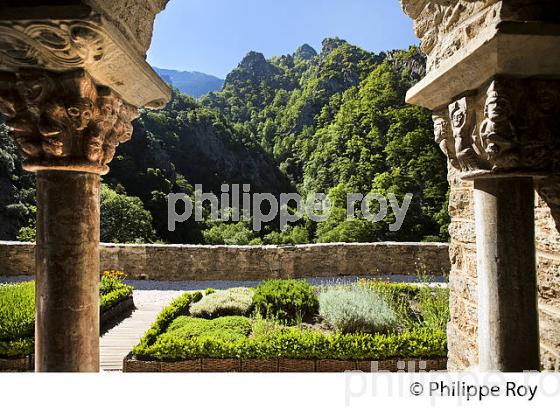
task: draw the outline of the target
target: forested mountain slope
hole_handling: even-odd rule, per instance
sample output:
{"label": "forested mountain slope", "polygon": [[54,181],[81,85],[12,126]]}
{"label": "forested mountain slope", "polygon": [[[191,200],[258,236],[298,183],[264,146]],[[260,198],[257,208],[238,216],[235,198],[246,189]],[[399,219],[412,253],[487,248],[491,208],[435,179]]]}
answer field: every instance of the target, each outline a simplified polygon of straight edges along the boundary
{"label": "forested mountain slope", "polygon": [[[310,242],[447,239],[445,159],[432,140],[430,112],[404,104],[405,91],[424,75],[424,59],[417,49],[374,54],[336,38],[324,40],[320,53],[305,44],[292,54],[267,59],[259,52],[250,52],[227,77],[221,91],[209,93],[197,101],[175,90],[172,100],[164,109],[155,111],[143,110],[135,125],[132,141],[120,146],[107,176],[102,202],[102,240],[134,242],[159,240],[176,243],[294,243]],[[220,184],[251,184],[252,192],[299,192],[304,195],[313,192],[327,192],[335,206],[328,221],[317,223],[305,219],[281,233],[277,223],[269,223],[262,232],[253,232],[248,223],[193,222],[180,224],[175,232],[167,232],[167,194],[171,192],[193,193],[194,184],[202,184],[205,192],[219,193]],[[33,177],[21,172],[18,155],[0,128],[0,223],[0,238],[13,239],[21,227],[20,238],[32,237],[34,220]],[[402,199],[407,192],[414,196],[403,226],[397,233],[388,230],[392,215],[384,222],[373,223],[363,219],[346,220],[346,196],[348,192],[393,194]],[[134,231],[134,220],[143,220]],[[128,229],[118,225],[126,222]]]}

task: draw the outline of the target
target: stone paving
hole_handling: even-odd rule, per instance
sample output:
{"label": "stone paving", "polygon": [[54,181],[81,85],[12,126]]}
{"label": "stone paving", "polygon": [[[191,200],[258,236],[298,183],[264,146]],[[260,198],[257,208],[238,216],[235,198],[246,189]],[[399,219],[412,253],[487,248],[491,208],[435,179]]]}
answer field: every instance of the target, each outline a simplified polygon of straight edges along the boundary
{"label": "stone paving", "polygon": [[132,315],[104,334],[100,337],[100,367],[102,371],[122,371],[123,361],[125,357],[138,342],[154,321],[160,311],[176,297],[183,292],[179,290],[135,290],[133,295],[136,308]]}

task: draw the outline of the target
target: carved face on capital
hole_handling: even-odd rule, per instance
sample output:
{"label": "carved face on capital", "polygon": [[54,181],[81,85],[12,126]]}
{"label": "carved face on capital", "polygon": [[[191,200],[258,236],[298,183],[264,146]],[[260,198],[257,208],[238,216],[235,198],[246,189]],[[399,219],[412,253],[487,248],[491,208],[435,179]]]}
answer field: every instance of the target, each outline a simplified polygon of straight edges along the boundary
{"label": "carved face on capital", "polygon": [[452,113],[452,124],[454,128],[460,128],[465,124],[466,118],[466,114],[464,110],[458,104],[454,109]]}
{"label": "carved face on capital", "polygon": [[118,100],[110,96],[104,96],[98,98],[97,104],[100,117],[99,120],[103,122],[114,124],[117,120],[120,107]]}
{"label": "carved face on capital", "polygon": [[133,131],[133,125],[127,122],[123,124],[123,131],[119,137],[119,142],[122,143],[129,141],[132,137]]}
{"label": "carved face on capital", "polygon": [[86,131],[86,151],[87,157],[90,161],[97,162],[101,160],[103,156],[103,140],[102,135],[96,127],[92,127]]}
{"label": "carved face on capital", "polygon": [[60,157],[64,156],[64,144],[62,140],[57,136],[50,136],[45,138],[42,142],[42,146],[43,150],[47,156]]}
{"label": "carved face on capital", "polygon": [[18,73],[18,79],[16,86],[19,93],[24,102],[29,105],[35,105],[40,103],[45,100],[52,87],[52,81],[44,75],[38,74],[33,74],[29,72]]}
{"label": "carved face on capital", "polygon": [[434,116],[434,129],[435,141],[438,142],[445,140],[447,140],[450,136],[448,130],[448,125],[449,127],[448,121],[444,118],[436,116]]}
{"label": "carved face on capital", "polygon": [[120,118],[121,116],[122,120],[119,120],[117,124],[118,126],[118,141],[121,143],[127,142],[131,139],[133,132],[133,127],[131,121],[136,117],[137,113],[135,108],[125,104],[122,105]]}
{"label": "carved face on capital", "polygon": [[486,102],[485,109],[485,116],[489,119],[496,122],[508,119],[512,112],[511,105],[508,99],[500,96],[496,93],[491,93],[488,98]]}
{"label": "carved face on capital", "polygon": [[73,128],[80,131],[86,128],[93,117],[93,107],[90,99],[80,99],[76,101],[66,105],[66,112]]}

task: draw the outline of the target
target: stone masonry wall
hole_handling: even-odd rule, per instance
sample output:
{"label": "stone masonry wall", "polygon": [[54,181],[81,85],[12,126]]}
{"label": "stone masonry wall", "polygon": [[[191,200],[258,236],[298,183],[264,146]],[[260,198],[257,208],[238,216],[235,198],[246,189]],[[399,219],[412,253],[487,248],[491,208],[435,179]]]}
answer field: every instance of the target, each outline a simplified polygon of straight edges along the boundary
{"label": "stone masonry wall", "polygon": [[[433,243],[386,243],[364,244],[331,244],[284,246],[209,246],[187,245],[139,245],[101,244],[101,270],[116,269],[125,271],[131,279],[170,280],[257,280],[271,278],[297,278],[313,276],[320,277],[344,275],[366,275],[371,274],[394,275],[414,275],[419,272],[438,276],[449,271],[448,245]],[[34,243],[0,242],[0,276],[34,275]]]}
{"label": "stone masonry wall", "polygon": [[[451,188],[449,209],[452,220],[450,227],[451,242],[450,247],[450,257],[452,266],[449,280],[451,320],[448,326],[449,352],[448,370],[461,370],[478,364],[477,327],[477,286],[476,255],[473,190],[473,183],[459,181],[454,171],[450,168],[449,177]],[[537,184],[537,191],[535,209],[539,311],[539,319],[541,339],[541,361],[544,369],[553,370],[560,370],[560,235],[558,227],[560,226],[560,186],[557,180],[548,179]]]}

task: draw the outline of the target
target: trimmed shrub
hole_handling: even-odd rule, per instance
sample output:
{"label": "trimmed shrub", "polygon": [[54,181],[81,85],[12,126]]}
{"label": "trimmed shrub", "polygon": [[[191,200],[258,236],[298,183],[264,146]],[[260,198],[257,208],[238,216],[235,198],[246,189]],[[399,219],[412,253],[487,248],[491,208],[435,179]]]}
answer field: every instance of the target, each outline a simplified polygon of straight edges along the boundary
{"label": "trimmed shrub", "polygon": [[269,280],[261,283],[256,289],[253,300],[257,312],[264,317],[272,318],[289,323],[294,323],[298,321],[307,321],[312,319],[317,313],[319,304],[312,287],[306,281],[300,280]]}
{"label": "trimmed shrub", "polygon": [[211,320],[186,316],[180,316],[173,321],[165,334],[185,339],[189,339],[194,337],[199,338],[214,338],[226,341],[237,341],[245,338],[251,333],[252,327],[252,323],[251,319],[241,316],[226,316]]}
{"label": "trimmed shrub", "polygon": [[0,341],[10,341],[27,337],[33,337],[34,333],[35,309],[35,288],[34,282],[25,282],[14,284],[0,284]]}
{"label": "trimmed shrub", "polygon": [[319,298],[319,307],[320,315],[328,323],[336,329],[344,333],[370,333],[385,332],[395,326],[397,317],[395,313],[384,299],[373,291],[360,286],[338,286],[326,290],[320,293]]}
{"label": "trimmed shrub", "polygon": [[[11,358],[24,357],[33,353],[34,347],[35,305],[35,283],[33,281],[14,284],[0,284],[0,357],[7,357]],[[103,272],[100,283],[100,311],[103,312],[131,296],[133,291],[132,287],[125,284],[121,281],[125,276],[122,272],[114,271]]]}
{"label": "trimmed shrub", "polygon": [[9,358],[19,358],[24,357],[30,355],[34,352],[34,337],[27,337],[9,341],[0,341],[0,357]]}
{"label": "trimmed shrub", "polygon": [[291,327],[281,329],[265,337],[253,338],[241,338],[235,341],[229,341],[218,338],[181,338],[168,333],[161,335],[153,345],[135,349],[134,354],[136,358],[147,360],[158,360],[173,361],[200,358],[256,358],[260,359],[281,358],[304,359],[361,360],[375,360],[391,358],[424,358],[445,357],[447,353],[447,340],[445,332],[439,330],[434,332],[423,329],[415,329],[405,333],[383,335],[359,334],[346,334],[338,333],[331,335]]}
{"label": "trimmed shrub", "polygon": [[104,312],[108,310],[112,307],[116,305],[120,302],[127,299],[132,296],[133,292],[133,287],[123,284],[123,287],[114,290],[108,294],[100,295],[100,311]]}
{"label": "trimmed shrub", "polygon": [[109,309],[120,302],[130,297],[133,292],[133,287],[125,284],[122,281],[126,278],[126,274],[124,272],[115,270],[109,270],[102,273],[100,280],[100,311],[103,312]]}
{"label": "trimmed shrub", "polygon": [[190,303],[195,303],[202,298],[202,294],[199,292],[189,293],[191,292],[186,292],[172,301],[171,304],[164,308],[159,314],[155,321],[142,338],[139,344],[133,348],[133,354],[139,354],[156,341],[157,337],[166,331],[170,324],[179,316],[188,314]]}
{"label": "trimmed shrub", "polygon": [[133,287],[125,284],[121,281],[126,278],[126,274],[120,271],[112,270],[110,271],[106,271],[101,275],[100,286],[100,311],[103,312],[109,309],[124,300],[133,295]]}
{"label": "trimmed shrub", "polygon": [[253,301],[254,289],[240,287],[223,290],[219,290],[209,294],[190,307],[190,314],[195,317],[212,318],[223,316],[246,316],[250,314],[253,306]]}
{"label": "trimmed shrub", "polygon": [[[392,358],[434,358],[445,357],[447,353],[447,337],[445,331],[431,326],[423,327],[420,322],[415,325],[398,332],[392,331],[386,334],[346,333],[339,331],[335,333],[325,333],[312,329],[297,327],[289,327],[277,321],[263,319],[258,310],[250,331],[247,318],[236,319],[244,322],[240,324],[231,322],[228,317],[201,322],[193,322],[194,319],[180,317],[171,325],[161,326],[159,322],[154,323],[151,342],[146,344],[146,335],[142,343],[134,348],[133,353],[137,359],[171,361],[201,358],[251,358],[262,359],[281,358],[304,359],[361,360],[374,360]],[[417,304],[420,287],[411,285],[390,286],[393,294],[412,300]],[[426,304],[426,316],[434,312],[439,319],[440,307],[431,308]]]}

